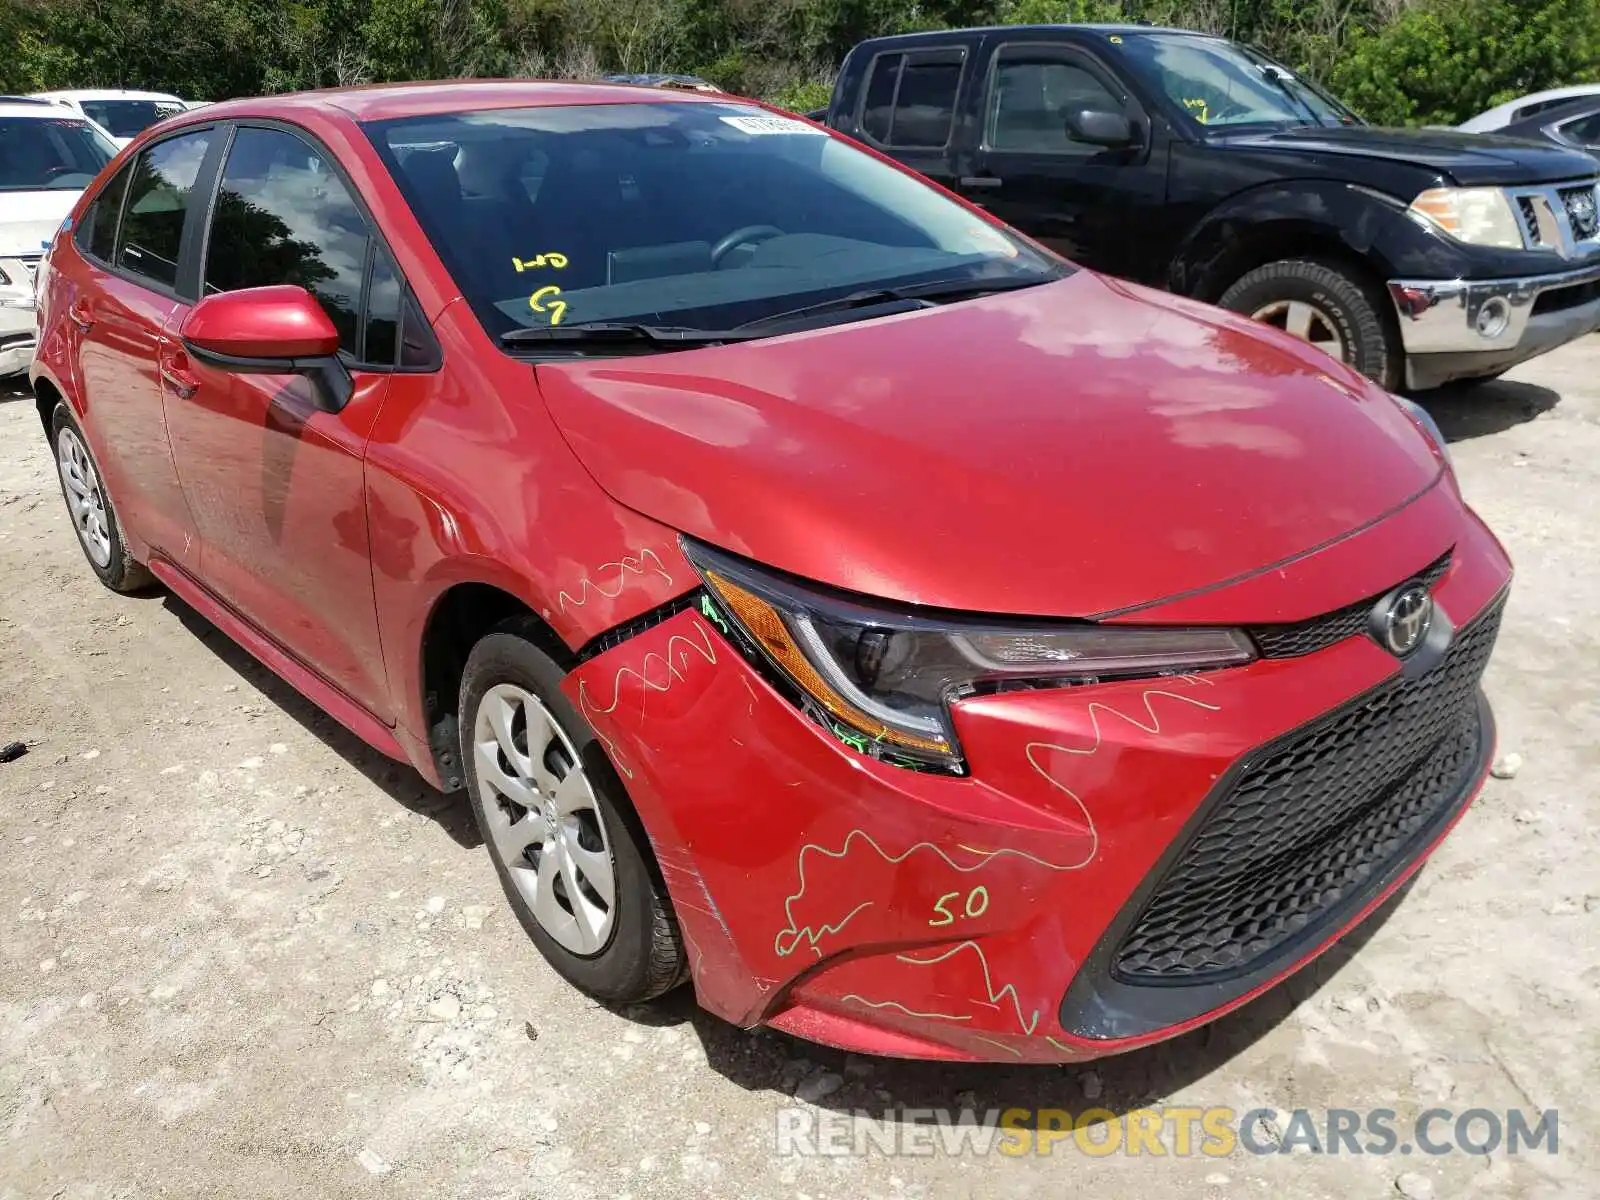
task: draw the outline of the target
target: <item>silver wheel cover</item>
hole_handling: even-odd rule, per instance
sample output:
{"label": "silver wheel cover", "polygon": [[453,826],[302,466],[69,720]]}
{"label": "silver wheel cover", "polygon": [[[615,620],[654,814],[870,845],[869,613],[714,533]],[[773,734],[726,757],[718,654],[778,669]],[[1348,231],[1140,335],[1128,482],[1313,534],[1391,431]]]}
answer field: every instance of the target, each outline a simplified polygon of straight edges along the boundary
{"label": "silver wheel cover", "polygon": [[614,924],[616,897],[615,866],[605,826],[584,767],[569,738],[536,696],[515,684],[498,684],[484,694],[473,720],[473,750],[478,794],[495,853],[544,930],[563,947],[577,955],[594,955],[606,946]]}
{"label": "silver wheel cover", "polygon": [[110,522],[101,485],[90,455],[75,431],[69,425],[60,431],[57,440],[58,469],[76,531],[91,561],[103,570],[111,563]]}

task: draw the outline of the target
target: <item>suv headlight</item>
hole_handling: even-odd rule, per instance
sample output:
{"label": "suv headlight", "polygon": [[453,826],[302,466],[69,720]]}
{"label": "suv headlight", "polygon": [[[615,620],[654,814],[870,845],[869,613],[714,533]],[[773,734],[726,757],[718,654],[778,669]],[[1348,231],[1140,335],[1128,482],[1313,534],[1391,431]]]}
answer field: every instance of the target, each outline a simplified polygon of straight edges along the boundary
{"label": "suv headlight", "polygon": [[1424,223],[1464,243],[1512,249],[1525,249],[1522,227],[1513,209],[1511,200],[1502,189],[1489,187],[1467,188],[1446,188],[1425,190],[1411,202],[1408,211]]}
{"label": "suv headlight", "polygon": [[1241,630],[1221,628],[1120,627],[1068,621],[1031,621],[902,610],[782,576],[684,539],[683,549],[700,574],[716,607],[711,619],[727,621],[801,695],[802,703],[849,745],[880,757],[960,771],[961,760],[948,705],[965,694],[1008,682],[1086,682],[1108,678],[1152,676],[1242,664],[1255,658],[1254,646]]}

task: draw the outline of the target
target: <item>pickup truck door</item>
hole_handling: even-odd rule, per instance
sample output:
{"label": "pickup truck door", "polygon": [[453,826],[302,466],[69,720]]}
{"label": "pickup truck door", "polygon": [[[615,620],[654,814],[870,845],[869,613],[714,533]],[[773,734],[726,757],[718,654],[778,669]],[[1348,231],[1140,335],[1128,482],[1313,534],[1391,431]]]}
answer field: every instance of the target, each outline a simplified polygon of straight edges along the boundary
{"label": "pickup truck door", "polygon": [[[989,58],[986,76],[976,96],[977,145],[963,160],[957,187],[970,200],[1072,260],[1091,268],[1148,283],[1164,283],[1164,259],[1154,250],[1170,239],[1150,236],[1163,217],[1167,156],[1166,134],[1102,61],[1070,44],[1028,41],[999,44]],[[1075,140],[1067,130],[1067,114],[1085,109],[1118,112],[1130,118],[1136,138],[1130,147],[1111,149]]]}

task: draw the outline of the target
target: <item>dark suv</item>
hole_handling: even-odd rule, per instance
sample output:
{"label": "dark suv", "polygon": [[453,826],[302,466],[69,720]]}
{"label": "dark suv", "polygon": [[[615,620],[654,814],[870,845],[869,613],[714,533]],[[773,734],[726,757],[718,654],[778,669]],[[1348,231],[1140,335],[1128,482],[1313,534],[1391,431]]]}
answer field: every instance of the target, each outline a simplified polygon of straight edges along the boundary
{"label": "dark suv", "polygon": [[1028,26],[951,31],[869,40],[844,61],[826,123],[904,162],[1083,265],[1217,304],[1287,329],[1351,363],[1386,387],[1422,389],[1453,380],[1488,377],[1600,327],[1600,222],[1596,215],[1596,159],[1574,149],[1456,132],[1370,128],[1337,100],[1253,49],[1214,36],[1140,26]]}

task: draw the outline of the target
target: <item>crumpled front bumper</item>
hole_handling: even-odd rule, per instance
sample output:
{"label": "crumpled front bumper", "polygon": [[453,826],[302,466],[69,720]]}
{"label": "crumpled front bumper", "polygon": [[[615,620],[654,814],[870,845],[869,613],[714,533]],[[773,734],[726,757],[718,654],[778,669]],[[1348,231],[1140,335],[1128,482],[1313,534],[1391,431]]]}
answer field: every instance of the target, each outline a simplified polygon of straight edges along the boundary
{"label": "crumpled front bumper", "polygon": [[[1097,1057],[1173,1036],[1244,1002],[1314,957],[1410,877],[1476,792],[1483,773],[1477,768],[1435,827],[1347,906],[1307,930],[1290,956],[1259,978],[1165,990],[1183,1002],[1129,1022],[1075,1003],[1106,949],[1203,807],[1238,763],[1398,675],[1398,662],[1365,636],[1353,636],[1316,653],[1207,674],[972,697],[955,705],[957,731],[971,770],[967,777],[924,774],[891,766],[850,749],[803,715],[717,631],[714,616],[690,608],[580,665],[563,686],[596,730],[639,811],[680,921],[697,994],[704,1007],[744,1027],[766,1024],[820,1042],[868,1053],[942,1059],[1064,1061]],[[1483,610],[1505,586],[1510,566],[1488,530],[1469,516],[1435,597],[1457,626]]]}
{"label": "crumpled front bumper", "polygon": [[1592,262],[1561,273],[1503,279],[1393,280],[1387,284],[1398,314],[1402,343],[1407,359],[1407,386],[1416,389],[1438,386],[1455,379],[1479,377],[1497,373],[1600,329],[1600,262]]}

